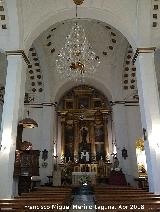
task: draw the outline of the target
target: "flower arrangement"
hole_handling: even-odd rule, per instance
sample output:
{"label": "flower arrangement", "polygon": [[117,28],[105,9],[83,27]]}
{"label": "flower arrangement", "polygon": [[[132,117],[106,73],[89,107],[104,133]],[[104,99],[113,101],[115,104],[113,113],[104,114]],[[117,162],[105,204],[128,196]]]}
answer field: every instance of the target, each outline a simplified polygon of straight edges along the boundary
{"label": "flower arrangement", "polygon": [[91,182],[91,180],[90,176],[86,175],[82,175],[79,180],[80,184],[85,185],[86,185]]}

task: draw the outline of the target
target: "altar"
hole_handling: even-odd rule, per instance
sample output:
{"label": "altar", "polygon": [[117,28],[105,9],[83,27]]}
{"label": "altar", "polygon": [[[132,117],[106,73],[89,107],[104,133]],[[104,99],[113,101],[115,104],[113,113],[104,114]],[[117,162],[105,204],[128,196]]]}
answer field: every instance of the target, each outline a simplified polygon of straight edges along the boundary
{"label": "altar", "polygon": [[110,158],[108,158],[109,151],[108,132],[108,119],[111,114],[110,108],[108,106],[105,96],[97,90],[87,85],[82,85],[73,88],[67,93],[63,96],[57,107],[58,118],[60,129],[60,133],[58,133],[58,141],[61,141],[61,145],[59,145],[58,150],[58,162],[60,166],[61,180],[61,185],[79,185],[82,177],[89,176],[90,182],[92,185],[96,184],[97,179],[102,178],[106,178],[109,176],[111,167]]}
{"label": "altar", "polygon": [[96,172],[72,172],[72,185],[76,186],[80,185],[80,178],[83,176],[87,176],[85,175],[89,176],[91,182],[89,182],[93,185],[97,184],[96,183]]}

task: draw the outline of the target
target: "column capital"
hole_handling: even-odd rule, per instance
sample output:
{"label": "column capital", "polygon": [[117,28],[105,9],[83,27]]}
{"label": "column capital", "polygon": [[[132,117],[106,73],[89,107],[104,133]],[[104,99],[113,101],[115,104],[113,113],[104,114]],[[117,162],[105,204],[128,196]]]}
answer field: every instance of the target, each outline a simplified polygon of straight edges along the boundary
{"label": "column capital", "polygon": [[144,47],[140,48],[137,48],[135,54],[134,53],[132,61],[133,65],[134,65],[139,54],[150,53],[154,53],[156,49],[156,47]]}
{"label": "column capital", "polygon": [[29,60],[24,51],[25,50],[8,50],[6,51],[5,52],[8,58],[8,56],[14,56],[18,55],[22,56],[22,57],[28,66],[29,65],[31,64]]}

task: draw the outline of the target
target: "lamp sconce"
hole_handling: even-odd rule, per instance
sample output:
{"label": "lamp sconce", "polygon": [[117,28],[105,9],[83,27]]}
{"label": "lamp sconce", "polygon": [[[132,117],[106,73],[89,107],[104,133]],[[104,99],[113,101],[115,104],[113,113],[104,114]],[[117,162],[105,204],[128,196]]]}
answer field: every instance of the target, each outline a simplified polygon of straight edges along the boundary
{"label": "lamp sconce", "polygon": [[55,162],[53,166],[54,171],[57,171],[58,167],[57,165],[57,161],[58,155],[53,155],[53,157],[56,161],[55,160],[56,164]]}
{"label": "lamp sconce", "polygon": [[48,152],[45,148],[42,152],[42,158],[45,162],[48,158]]}
{"label": "lamp sconce", "polygon": [[125,146],[122,150],[122,156],[125,160],[128,156],[128,154],[126,148],[125,150]]}
{"label": "lamp sconce", "polygon": [[144,127],[143,130],[143,136],[145,142],[148,138],[147,131]]}

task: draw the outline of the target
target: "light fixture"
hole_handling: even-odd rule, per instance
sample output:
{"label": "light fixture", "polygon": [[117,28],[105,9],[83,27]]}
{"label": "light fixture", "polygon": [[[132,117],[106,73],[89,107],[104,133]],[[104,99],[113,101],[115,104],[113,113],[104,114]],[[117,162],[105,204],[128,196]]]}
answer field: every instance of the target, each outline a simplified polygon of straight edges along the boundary
{"label": "light fixture", "polygon": [[[82,80],[83,82],[84,77],[93,74],[96,70],[100,62],[99,56],[96,55],[88,41],[86,37],[85,32],[82,26],[78,24],[76,19],[73,25],[71,31],[67,37],[66,36],[66,41],[64,46],[60,51],[56,60],[56,69],[59,74],[64,78],[77,81]],[[76,5],[76,17],[77,19],[77,5],[79,5],[83,3],[83,1],[81,0],[74,0],[74,1]]]}
{"label": "light fixture", "polygon": [[81,5],[82,4],[84,0],[73,0],[76,5]]}
{"label": "light fixture", "polygon": [[[38,127],[38,126],[37,122],[32,119],[28,117],[24,119],[18,122],[20,123],[17,124],[22,125],[23,125],[23,128],[33,128]],[[28,115],[29,117],[29,111],[27,111]]]}

